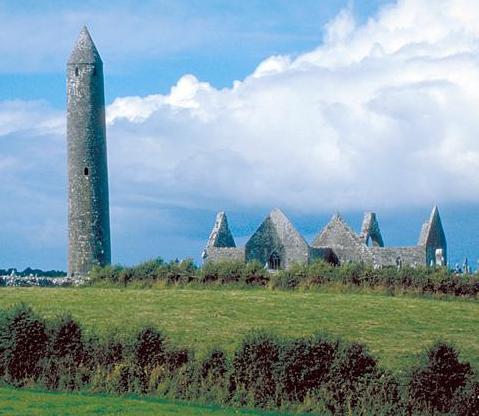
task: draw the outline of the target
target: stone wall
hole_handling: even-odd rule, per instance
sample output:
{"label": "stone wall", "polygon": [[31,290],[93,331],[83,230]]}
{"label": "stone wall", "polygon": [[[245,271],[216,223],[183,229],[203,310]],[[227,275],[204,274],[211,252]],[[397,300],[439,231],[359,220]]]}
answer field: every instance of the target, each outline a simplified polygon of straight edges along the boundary
{"label": "stone wall", "polygon": [[204,263],[212,262],[227,261],[238,261],[245,262],[245,248],[220,247],[209,247],[205,249],[203,255],[203,259]]}
{"label": "stone wall", "polygon": [[411,266],[426,265],[426,250],[424,246],[414,246],[412,247],[396,247],[392,248],[374,247],[370,248],[373,254],[373,264],[380,266],[397,266],[398,258],[403,266]]}

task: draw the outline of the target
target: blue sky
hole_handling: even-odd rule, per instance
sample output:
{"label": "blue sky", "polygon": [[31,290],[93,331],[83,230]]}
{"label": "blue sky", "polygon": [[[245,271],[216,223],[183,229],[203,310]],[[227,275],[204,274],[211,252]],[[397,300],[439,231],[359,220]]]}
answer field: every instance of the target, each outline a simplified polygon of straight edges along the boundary
{"label": "blue sky", "polygon": [[[166,92],[184,73],[192,73],[219,88],[230,86],[234,80],[242,79],[252,72],[263,59],[275,54],[298,54],[316,47],[322,40],[324,24],[334,17],[340,10],[349,4],[359,21],[365,20],[388,1],[382,0],[366,0],[354,3],[341,0],[303,0],[299,1],[277,0],[251,0],[239,2],[220,0],[185,0],[85,2],[20,0],[15,2],[5,1],[0,3],[0,14],[11,23],[3,30],[2,41],[12,46],[0,65],[0,99],[43,99],[62,109],[64,105],[64,64],[81,25],[88,24],[106,64],[107,102],[119,96],[144,95],[154,92]],[[37,30],[42,32],[37,42],[27,38],[38,36]]]}
{"label": "blue sky", "polygon": [[479,99],[478,27],[479,6],[465,0],[329,1],[248,0],[237,2],[215,0],[78,2],[0,1],[0,163],[3,229],[0,235],[0,267],[66,268],[65,63],[82,25],[87,24],[104,62],[107,107],[113,262],[130,264],[154,257],[194,257],[198,259],[218,210],[226,210],[237,241],[245,241],[273,206],[281,207],[308,239],[318,232],[334,212],[339,210],[358,229],[363,210],[377,211],[387,244],[413,245],[435,202],[440,207],[454,263],[467,255],[475,261],[479,224],[474,215],[479,207],[479,142],[479,123],[475,112]]}

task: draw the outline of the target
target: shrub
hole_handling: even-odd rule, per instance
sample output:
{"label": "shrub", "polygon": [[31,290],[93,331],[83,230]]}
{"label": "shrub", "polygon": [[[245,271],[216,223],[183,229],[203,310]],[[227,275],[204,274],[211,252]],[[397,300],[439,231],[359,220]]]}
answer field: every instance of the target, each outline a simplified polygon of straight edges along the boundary
{"label": "shrub", "polygon": [[200,274],[202,283],[210,283],[214,282],[223,283],[231,283],[240,281],[244,273],[245,266],[244,262],[240,261],[222,261],[218,262],[207,262],[202,268]]}
{"label": "shrub", "polygon": [[395,266],[377,268],[361,263],[345,263],[339,266],[328,263],[323,260],[316,260],[309,264],[294,264],[288,269],[271,274],[257,260],[246,264],[241,261],[208,262],[199,269],[191,259],[166,263],[160,257],[132,267],[111,266],[95,267],[90,273],[90,284],[101,284],[105,282],[126,285],[136,282],[148,286],[157,281],[161,281],[167,284],[185,284],[194,281],[206,284],[211,283],[225,284],[241,282],[250,285],[269,286],[274,289],[294,289],[298,287],[313,287],[333,283],[357,287],[380,287],[393,294],[397,290],[402,290],[426,294],[436,293],[454,296],[478,297],[479,291],[479,275],[458,275],[444,267],[433,268],[422,266],[413,267],[405,266],[398,270]]}
{"label": "shrub", "polygon": [[279,381],[282,399],[286,401],[298,402],[302,402],[308,393],[317,389],[328,380],[330,374],[330,370],[337,351],[338,344],[323,335],[317,335],[310,338],[304,338],[288,341],[281,352],[281,366],[279,372]]}
{"label": "shrub", "polygon": [[404,414],[405,410],[405,404],[401,392],[398,380],[390,373],[386,372],[381,372],[373,374],[369,377],[365,377],[358,393],[354,409],[358,415],[375,415],[394,416]]}
{"label": "shrub", "polygon": [[162,333],[151,327],[146,327],[138,333],[134,347],[134,362],[141,368],[145,369],[165,364],[167,360],[166,338]]}
{"label": "shrub", "polygon": [[319,391],[319,395],[324,401],[327,408],[334,414],[341,414],[348,409],[354,409],[357,405],[365,386],[377,379],[380,375],[377,368],[376,360],[370,355],[365,347],[358,343],[344,343],[339,345],[337,353],[331,367],[330,376],[327,383]]}
{"label": "shrub", "polygon": [[209,352],[203,360],[200,365],[199,373],[201,380],[205,380],[210,379],[213,381],[220,380],[224,379],[229,370],[229,364],[226,356],[224,352],[220,349],[214,348]]}
{"label": "shrub", "polygon": [[109,370],[115,365],[123,361],[124,357],[125,347],[122,341],[118,339],[110,334],[101,340],[95,340],[91,342],[93,350],[92,354],[94,357],[96,364]]}
{"label": "shrub", "polygon": [[453,402],[452,409],[452,413],[461,416],[479,416],[479,381],[468,380],[465,386],[462,387],[457,390]]}
{"label": "shrub", "polygon": [[0,319],[0,369],[7,380],[20,385],[28,379],[36,380],[41,373],[41,361],[47,354],[48,337],[45,323],[28,307],[24,305],[19,305],[3,313]]}
{"label": "shrub", "polygon": [[281,270],[273,274],[272,275],[270,281],[270,285],[272,289],[291,290],[297,288],[300,283],[302,278],[304,278],[304,275],[299,276],[290,270]]}
{"label": "shrub", "polygon": [[115,283],[119,282],[119,277],[124,268],[118,265],[113,266],[111,265],[107,265],[102,267],[98,266],[93,267],[89,274],[90,284],[95,283],[106,282]]}
{"label": "shrub", "polygon": [[78,323],[74,321],[70,315],[63,315],[58,321],[54,323],[53,332],[51,340],[51,354],[57,358],[69,358],[77,365],[81,362],[84,356],[84,345],[82,339],[82,331]]}
{"label": "shrub", "polygon": [[256,406],[265,406],[270,403],[272,403],[275,396],[277,380],[276,379],[276,368],[278,364],[280,353],[280,341],[275,337],[264,332],[255,332],[246,336],[238,350],[235,353],[233,360],[232,389],[236,390],[237,398],[241,404],[248,404]]}
{"label": "shrub", "polygon": [[466,385],[467,380],[471,377],[472,371],[469,363],[461,363],[458,359],[458,353],[455,348],[448,344],[443,342],[438,342],[428,351],[425,358],[423,364],[414,369],[410,376],[408,387],[410,405],[413,409],[420,410],[434,409],[436,411],[446,413],[450,411],[453,404],[453,399],[458,389]]}
{"label": "shrub", "polygon": [[255,260],[255,261],[248,262],[244,268],[243,277],[245,283],[249,285],[266,286],[270,280],[270,274],[259,262]]}
{"label": "shrub", "polygon": [[132,366],[127,363],[121,363],[115,365],[112,370],[107,379],[107,385],[110,392],[119,394],[123,394],[135,391],[135,371]]}

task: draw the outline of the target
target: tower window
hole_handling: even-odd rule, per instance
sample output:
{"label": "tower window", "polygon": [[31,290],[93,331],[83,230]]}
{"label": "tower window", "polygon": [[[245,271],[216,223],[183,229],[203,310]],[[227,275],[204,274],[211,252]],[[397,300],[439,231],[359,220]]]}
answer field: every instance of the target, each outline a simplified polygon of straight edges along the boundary
{"label": "tower window", "polygon": [[75,67],[75,76],[79,76],[79,71],[78,67]]}
{"label": "tower window", "polygon": [[84,169],[84,175],[87,176],[89,175],[89,170],[86,166]]}
{"label": "tower window", "polygon": [[96,67],[94,67],[93,70],[93,76],[96,76],[97,71],[96,73]]}

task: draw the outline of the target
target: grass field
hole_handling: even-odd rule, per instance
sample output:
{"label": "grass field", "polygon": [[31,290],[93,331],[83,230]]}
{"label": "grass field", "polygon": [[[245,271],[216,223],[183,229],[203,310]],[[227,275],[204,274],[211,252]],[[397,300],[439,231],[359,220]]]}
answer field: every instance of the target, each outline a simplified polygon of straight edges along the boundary
{"label": "grass field", "polygon": [[153,399],[141,398],[127,398],[115,396],[108,396],[74,393],[55,393],[39,391],[23,390],[8,388],[0,388],[0,415],[31,416],[60,416],[104,415],[173,416],[191,416],[204,415],[219,416],[242,415],[262,415],[266,416],[283,415],[286,413],[263,412],[235,409],[223,409],[216,406],[204,406]]}
{"label": "grass field", "polygon": [[20,302],[29,304],[42,314],[50,318],[67,310],[84,325],[85,330],[131,332],[146,324],[153,324],[164,330],[175,343],[203,351],[212,345],[218,345],[229,351],[233,350],[243,335],[253,328],[264,328],[281,335],[294,336],[308,335],[316,331],[323,330],[352,341],[358,340],[366,344],[384,366],[394,370],[404,368],[415,361],[415,355],[439,338],[453,342],[461,352],[461,357],[470,361],[479,369],[479,302],[459,300],[437,300],[424,298],[394,297],[372,294],[355,294],[250,290],[138,289],[62,288],[55,289],[23,288],[0,288],[0,306],[4,307]]}

